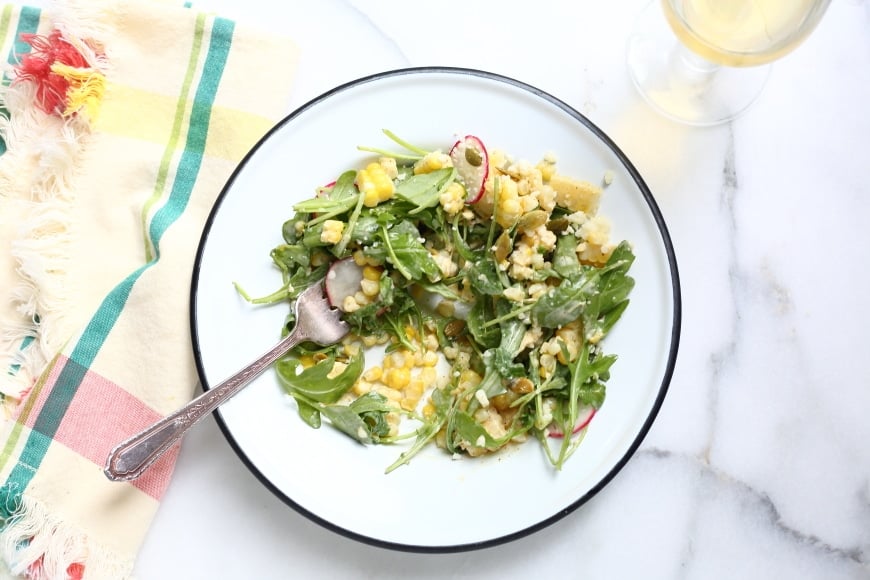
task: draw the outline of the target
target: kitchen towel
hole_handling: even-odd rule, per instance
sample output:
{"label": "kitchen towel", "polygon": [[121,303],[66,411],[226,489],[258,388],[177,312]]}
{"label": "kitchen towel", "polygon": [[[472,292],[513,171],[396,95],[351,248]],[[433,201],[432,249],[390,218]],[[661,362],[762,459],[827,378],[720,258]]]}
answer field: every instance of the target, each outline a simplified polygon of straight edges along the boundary
{"label": "kitchen towel", "polygon": [[3,411],[0,429],[0,554],[8,575],[32,578],[127,578],[170,479],[178,446],[133,483],[110,482],[101,471],[111,447],[189,401],[198,385],[189,336],[189,290],[195,251],[209,211],[240,160],[287,110],[299,50],[290,39],[246,29],[242,24],[184,5],[148,0],[59,0],[40,8],[10,5],[0,12],[0,55],[4,60],[0,105],[0,383]]}

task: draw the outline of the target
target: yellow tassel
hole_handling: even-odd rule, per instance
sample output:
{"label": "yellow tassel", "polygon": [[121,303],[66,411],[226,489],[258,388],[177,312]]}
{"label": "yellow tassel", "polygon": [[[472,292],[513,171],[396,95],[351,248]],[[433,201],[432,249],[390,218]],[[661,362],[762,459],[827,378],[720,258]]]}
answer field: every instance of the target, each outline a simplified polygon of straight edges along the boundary
{"label": "yellow tassel", "polygon": [[94,121],[99,113],[101,102],[105,92],[106,80],[104,75],[95,69],[91,68],[78,68],[56,62],[51,65],[51,71],[67,80],[70,84],[66,96],[66,108],[61,115],[66,117],[83,110],[90,120]]}

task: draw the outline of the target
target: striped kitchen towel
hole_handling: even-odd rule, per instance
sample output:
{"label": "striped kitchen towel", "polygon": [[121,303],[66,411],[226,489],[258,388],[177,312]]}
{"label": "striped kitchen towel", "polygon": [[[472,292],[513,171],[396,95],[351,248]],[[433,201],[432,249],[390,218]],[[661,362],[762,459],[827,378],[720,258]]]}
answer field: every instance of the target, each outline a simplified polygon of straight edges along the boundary
{"label": "striped kitchen towel", "polygon": [[0,569],[27,578],[127,578],[170,478],[177,453],[170,453],[132,484],[110,482],[101,471],[112,446],[191,399],[197,383],[189,334],[188,300],[192,266],[202,227],[216,198],[236,166],[256,141],[287,111],[298,52],[291,40],[252,32],[231,21],[184,6],[150,0],[60,0],[41,9],[7,5],[0,14],[0,55],[4,56],[0,109],[0,384],[3,412],[0,418]]}

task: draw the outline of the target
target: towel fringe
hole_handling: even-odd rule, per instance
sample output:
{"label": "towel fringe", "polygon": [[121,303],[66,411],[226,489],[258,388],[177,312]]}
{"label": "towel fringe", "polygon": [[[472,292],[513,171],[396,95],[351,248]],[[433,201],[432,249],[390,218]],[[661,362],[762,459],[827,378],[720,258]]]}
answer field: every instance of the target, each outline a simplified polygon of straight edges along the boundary
{"label": "towel fringe", "polygon": [[28,191],[30,199],[5,199],[4,203],[15,206],[21,219],[18,225],[20,233],[12,244],[11,253],[16,265],[17,280],[13,281],[9,291],[18,319],[0,321],[5,330],[0,337],[0,389],[6,399],[7,410],[16,405],[54,354],[59,351],[76,329],[68,313],[74,312],[68,301],[67,263],[69,258],[71,205],[74,197],[69,184],[83,155],[89,130],[87,121],[75,116],[65,119],[45,114],[34,105],[35,86],[23,82],[2,88],[0,102],[10,113],[8,117],[0,117],[0,133],[9,147],[0,160],[0,191]]}
{"label": "towel fringe", "polygon": [[110,549],[96,544],[92,539],[51,513],[40,503],[25,496],[19,500],[18,509],[5,521],[0,537],[0,551],[11,573],[22,576],[30,580],[122,580],[132,577],[133,562],[122,561]]}

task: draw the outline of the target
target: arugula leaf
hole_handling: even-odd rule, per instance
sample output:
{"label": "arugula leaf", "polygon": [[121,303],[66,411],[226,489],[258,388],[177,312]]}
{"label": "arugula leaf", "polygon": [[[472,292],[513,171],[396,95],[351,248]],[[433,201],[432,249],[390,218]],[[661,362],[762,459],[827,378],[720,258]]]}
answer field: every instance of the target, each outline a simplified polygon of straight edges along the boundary
{"label": "arugula leaf", "polygon": [[363,444],[371,444],[389,433],[389,426],[385,417],[390,410],[386,403],[386,398],[373,392],[362,396],[349,405],[327,405],[320,407],[320,412],[327,417],[333,426],[347,435]]}
{"label": "arugula leaf", "polygon": [[380,228],[377,218],[370,212],[366,214],[361,214],[351,229],[351,242],[363,245],[369,245],[377,239],[377,235]]}
{"label": "arugula leaf", "polygon": [[274,264],[281,270],[285,272],[298,267],[307,268],[310,263],[310,249],[298,244],[284,244],[275,247],[270,254]]}
{"label": "arugula leaf", "polygon": [[326,358],[307,368],[303,368],[301,360],[292,356],[285,357],[275,364],[280,383],[289,394],[300,394],[309,399],[322,403],[334,403],[346,392],[350,389],[360,376],[364,368],[364,357],[362,349],[357,355],[350,359],[345,369],[337,376],[331,378],[327,377],[333,370],[336,360],[334,351],[330,351]]}
{"label": "arugula leaf", "polygon": [[391,410],[386,397],[378,393],[373,392],[369,392],[355,399],[349,406],[362,420],[366,424],[367,428],[373,439],[377,440],[386,437],[390,434],[391,427],[387,420],[387,415]]}
{"label": "arugula leaf", "polygon": [[432,281],[437,281],[441,276],[441,270],[421,241],[420,232],[410,220],[402,220],[391,227],[381,226],[381,238],[386,247],[389,258],[395,268],[408,280],[419,280],[425,276]]}
{"label": "arugula leaf", "polygon": [[492,437],[489,432],[468,413],[463,411],[456,411],[454,418],[454,423],[453,428],[456,440],[458,445],[462,442],[472,446],[485,448],[491,450],[495,450],[504,443]]}
{"label": "arugula leaf", "polygon": [[599,275],[597,269],[590,267],[583,267],[579,276],[568,279],[563,279],[557,287],[551,289],[537,300],[531,311],[531,317],[543,328],[558,328],[578,319],[585,309],[588,302],[596,292]]}
{"label": "arugula leaf", "polygon": [[305,401],[305,400],[298,396],[294,396],[297,403],[298,413],[301,419],[311,427],[316,429],[321,427],[321,415],[318,407]]}
{"label": "arugula leaf", "polygon": [[526,328],[524,323],[516,318],[506,318],[506,314],[510,312],[513,308],[512,304],[506,300],[502,300],[496,303],[496,313],[499,318],[505,318],[500,324],[502,339],[500,347],[513,358],[519,351]]}
{"label": "arugula leaf", "polygon": [[523,365],[514,361],[514,354],[501,347],[487,350],[484,354],[483,359],[487,367],[495,370],[504,379],[518,378],[526,375],[526,369]]}
{"label": "arugula leaf", "polygon": [[570,279],[579,274],[581,269],[581,265],[576,251],[577,241],[573,236],[567,235],[558,236],[552,264],[554,271],[563,278]]}
{"label": "arugula leaf", "polygon": [[623,242],[616,248],[606,264],[600,271],[600,279],[598,283],[598,291],[590,297],[583,315],[584,330],[586,337],[598,341],[610,330],[628,306],[628,296],[635,284],[634,279],[627,275],[627,271],[634,259],[634,255],[627,243]]}
{"label": "arugula leaf", "polygon": [[318,213],[317,217],[309,221],[309,227],[348,211],[356,205],[359,193],[354,183],[357,171],[350,170],[343,173],[338,179],[334,187],[324,196],[308,199],[298,203],[293,206],[294,211],[302,213]]}
{"label": "arugula leaf", "polygon": [[453,179],[455,175],[455,171],[451,166],[427,173],[412,175],[403,180],[397,182],[394,195],[418,208],[428,208],[438,205],[441,194]]}
{"label": "arugula leaf", "polygon": [[469,263],[467,270],[466,279],[475,291],[480,294],[492,296],[497,296],[502,294],[505,289],[500,277],[498,267],[496,263],[489,253],[481,253],[476,254],[474,261]]}
{"label": "arugula leaf", "polygon": [[466,321],[468,330],[474,338],[477,343],[486,348],[493,348],[499,345],[501,338],[500,328],[495,325],[486,326],[486,322],[495,317],[495,310],[493,306],[492,300],[485,296],[481,296],[472,307]]}

